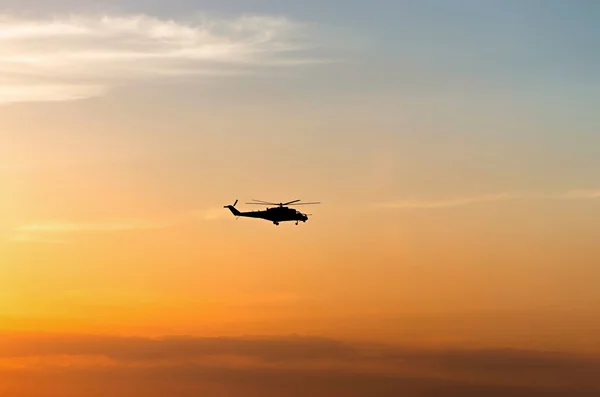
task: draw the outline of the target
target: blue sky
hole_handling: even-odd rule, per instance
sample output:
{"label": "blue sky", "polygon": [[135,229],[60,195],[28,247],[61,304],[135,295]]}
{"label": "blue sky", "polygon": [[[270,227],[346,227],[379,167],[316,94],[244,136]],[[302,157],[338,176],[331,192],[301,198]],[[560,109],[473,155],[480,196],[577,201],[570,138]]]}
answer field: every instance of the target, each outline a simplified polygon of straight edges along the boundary
{"label": "blue sky", "polygon": [[[485,186],[550,189],[593,185],[600,157],[600,119],[596,110],[600,97],[600,5],[593,1],[356,1],[215,1],[138,1],[84,1],[64,0],[50,3],[38,0],[0,2],[0,10],[30,14],[107,13],[118,15],[142,13],[162,18],[189,19],[198,11],[233,16],[246,13],[285,17],[315,27],[314,43],[323,46],[307,56],[334,58],[342,61],[296,68],[266,69],[251,78],[239,77],[212,81],[192,80],[173,86],[156,79],[132,83],[135,89],[128,91],[126,86],[120,98],[132,98],[142,108],[145,101],[176,104],[178,114],[190,116],[196,108],[245,109],[265,107],[307,122],[315,120],[316,125],[304,132],[307,148],[303,153],[317,155],[316,142],[328,141],[337,145],[328,148],[332,155],[349,156],[357,147],[390,150],[389,156],[397,156],[396,170],[408,164],[418,168],[434,166],[453,174],[452,183],[457,184],[464,178]],[[280,128],[257,133],[257,139],[299,139],[297,131],[288,134]],[[136,112],[136,105],[127,104],[129,117]],[[171,134],[190,135],[182,128]]]}
{"label": "blue sky", "polygon": [[[394,82],[394,72],[422,72],[442,87],[453,80],[463,83],[473,81],[520,86],[539,90],[544,87],[554,94],[569,86],[587,86],[596,84],[600,61],[600,31],[597,21],[600,16],[600,5],[593,1],[495,1],[483,2],[462,0],[452,1],[361,1],[351,0],[342,2],[311,0],[298,2],[281,0],[205,1],[176,0],[167,2],[154,0],[96,1],[81,1],[65,0],[49,3],[37,0],[3,1],[0,5],[4,10],[38,13],[85,12],[89,11],[143,13],[166,17],[185,18],[194,13],[202,11],[236,15],[242,13],[274,15],[281,15],[295,20],[321,24],[335,28],[339,34],[349,33],[349,40],[359,39],[361,53],[355,53],[354,65],[364,63],[388,79],[378,84],[399,88]],[[368,82],[378,83],[372,75]]]}

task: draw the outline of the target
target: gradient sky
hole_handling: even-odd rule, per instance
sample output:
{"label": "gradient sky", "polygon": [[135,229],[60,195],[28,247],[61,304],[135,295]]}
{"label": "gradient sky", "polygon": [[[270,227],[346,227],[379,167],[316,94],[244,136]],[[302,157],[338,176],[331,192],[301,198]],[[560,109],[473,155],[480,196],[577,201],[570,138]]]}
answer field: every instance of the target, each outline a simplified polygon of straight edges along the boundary
{"label": "gradient sky", "polygon": [[[499,395],[557,395],[550,378],[581,386],[582,396],[598,385],[600,342],[600,244],[600,115],[600,4],[593,1],[316,1],[262,0],[82,1],[0,0],[0,332],[0,370],[18,395],[158,396],[177,389],[184,397],[205,389],[221,396],[277,395],[289,386],[291,395],[396,395],[400,392],[431,396]],[[223,206],[238,199],[240,209],[250,199],[322,201],[306,224],[297,226],[233,217]],[[384,352],[358,349],[363,342],[391,346]],[[187,335],[183,342],[147,338]],[[506,368],[527,368],[529,372],[511,375]],[[308,359],[293,352],[317,350]],[[484,381],[485,386],[467,386],[466,380]],[[492,349],[529,349],[512,354]],[[550,355],[554,350],[576,355],[567,357]],[[231,343],[212,337],[242,337]],[[216,364],[205,355],[226,356]],[[364,379],[349,375],[360,369]],[[66,363],[73,369],[55,371]],[[357,367],[345,367],[350,357]]]}

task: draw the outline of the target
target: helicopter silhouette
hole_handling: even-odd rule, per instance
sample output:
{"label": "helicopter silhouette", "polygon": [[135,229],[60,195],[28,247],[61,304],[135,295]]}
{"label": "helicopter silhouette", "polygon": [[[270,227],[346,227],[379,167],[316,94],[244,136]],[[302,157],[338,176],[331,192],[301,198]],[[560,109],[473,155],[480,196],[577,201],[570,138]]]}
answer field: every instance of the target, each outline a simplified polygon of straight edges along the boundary
{"label": "helicopter silhouette", "polygon": [[309,214],[305,214],[295,209],[287,207],[290,205],[299,205],[320,204],[320,202],[315,202],[301,203],[300,200],[295,200],[285,203],[274,203],[253,199],[252,202],[245,204],[255,205],[276,206],[263,210],[257,211],[241,212],[237,209],[235,207],[238,201],[237,199],[233,205],[224,206],[224,208],[228,208],[235,217],[243,217],[263,219],[271,222],[278,226],[280,222],[289,221],[295,221],[297,226],[300,221],[307,222]]}

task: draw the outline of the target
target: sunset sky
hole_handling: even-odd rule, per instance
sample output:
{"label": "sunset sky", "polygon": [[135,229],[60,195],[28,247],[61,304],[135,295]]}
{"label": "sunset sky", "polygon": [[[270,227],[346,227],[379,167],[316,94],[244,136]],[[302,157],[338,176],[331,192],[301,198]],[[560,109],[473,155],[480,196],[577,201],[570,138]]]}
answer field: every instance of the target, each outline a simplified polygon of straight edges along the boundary
{"label": "sunset sky", "polygon": [[[600,393],[600,205],[600,4],[593,1],[507,1],[150,0],[0,0],[0,397],[99,396],[387,396],[591,396]],[[245,204],[252,199],[322,201],[321,205],[298,208],[313,215],[301,225],[235,218],[224,206],[238,200],[240,210],[257,209]],[[562,395],[564,384],[575,388]]]}

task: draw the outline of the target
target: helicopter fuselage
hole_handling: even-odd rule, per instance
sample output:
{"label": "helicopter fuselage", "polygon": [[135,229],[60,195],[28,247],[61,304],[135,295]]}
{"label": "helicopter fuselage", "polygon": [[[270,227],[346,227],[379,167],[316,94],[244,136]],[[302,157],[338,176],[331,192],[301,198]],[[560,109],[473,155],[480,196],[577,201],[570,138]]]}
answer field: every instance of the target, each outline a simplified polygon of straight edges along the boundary
{"label": "helicopter fuselage", "polygon": [[263,219],[272,222],[277,225],[281,222],[291,221],[300,222],[306,222],[308,218],[307,215],[289,207],[275,207],[257,211],[241,212],[231,205],[225,206],[237,217],[243,217]]}

